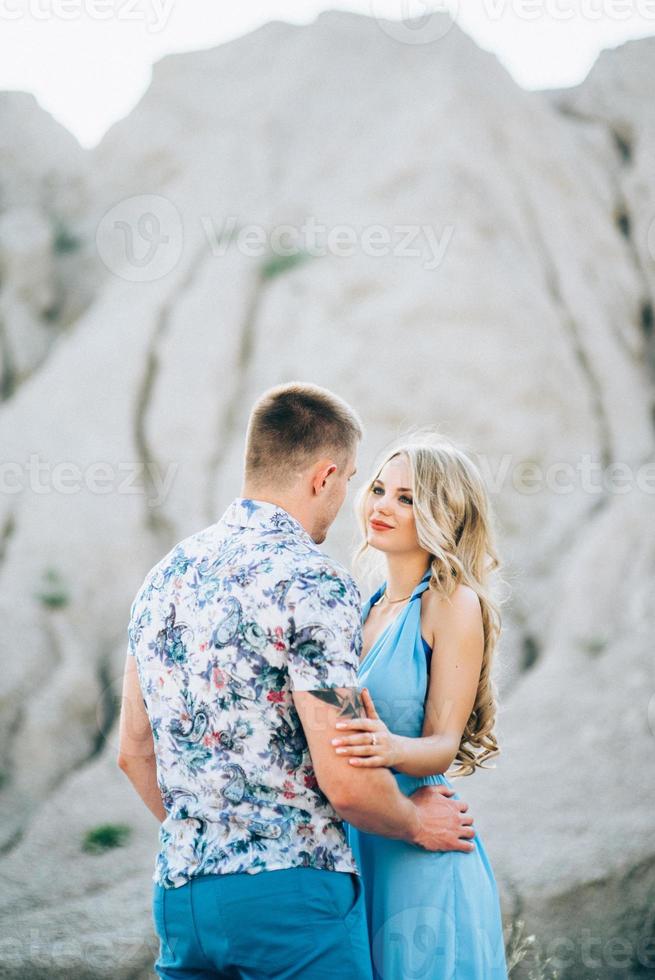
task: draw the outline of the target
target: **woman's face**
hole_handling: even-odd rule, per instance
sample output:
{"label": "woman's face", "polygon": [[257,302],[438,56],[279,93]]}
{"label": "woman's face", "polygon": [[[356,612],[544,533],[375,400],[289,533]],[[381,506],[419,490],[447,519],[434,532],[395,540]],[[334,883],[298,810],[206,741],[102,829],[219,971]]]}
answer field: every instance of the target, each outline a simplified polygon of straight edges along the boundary
{"label": "woman's face", "polygon": [[413,552],[421,549],[418,541],[413,511],[413,493],[411,487],[411,472],[409,464],[404,456],[396,456],[387,462],[371,485],[366,498],[365,513],[367,541],[370,546],[384,552],[395,553]]}

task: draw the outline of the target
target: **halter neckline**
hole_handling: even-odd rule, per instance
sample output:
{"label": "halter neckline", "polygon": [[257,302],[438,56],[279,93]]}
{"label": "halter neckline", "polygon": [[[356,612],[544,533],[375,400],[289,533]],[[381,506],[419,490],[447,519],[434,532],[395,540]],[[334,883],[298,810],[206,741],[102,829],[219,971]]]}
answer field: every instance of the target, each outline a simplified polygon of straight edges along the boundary
{"label": "halter neckline", "polygon": [[[407,600],[408,604],[425,590],[421,586],[428,581],[432,574],[431,569],[428,569],[417,584]],[[378,602],[380,598],[383,594],[387,585],[386,579],[369,600],[367,604],[369,610],[374,604]]]}
{"label": "halter neckline", "polygon": [[[414,599],[418,597],[428,588],[428,584],[432,569],[428,569],[415,587],[406,603],[387,625],[380,633],[360,662],[360,669],[377,647],[383,638],[389,633],[392,628],[397,626],[406,615]],[[364,622],[371,608],[379,599],[383,593],[387,583],[386,580],[367,602],[365,609],[366,615],[363,619]],[[425,641],[422,637],[425,646]]]}

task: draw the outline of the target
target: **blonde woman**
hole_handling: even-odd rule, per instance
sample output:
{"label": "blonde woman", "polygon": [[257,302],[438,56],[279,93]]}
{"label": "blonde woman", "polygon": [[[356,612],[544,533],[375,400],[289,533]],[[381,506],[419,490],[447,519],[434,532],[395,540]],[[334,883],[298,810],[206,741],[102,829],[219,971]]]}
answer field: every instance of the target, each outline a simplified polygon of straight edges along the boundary
{"label": "blonde woman", "polygon": [[[444,774],[454,766],[457,775],[468,775],[499,750],[494,733],[495,701],[490,672],[501,619],[488,590],[488,574],[499,566],[494,544],[489,502],[478,470],[466,454],[442,438],[411,439],[389,452],[358,499],[358,515],[365,536],[359,556],[373,549],[386,561],[386,579],[363,608],[363,650],[358,674],[368,718],[342,721],[334,751],[348,757],[352,766],[388,766],[405,795],[425,784],[444,785],[459,799]],[[460,840],[455,851],[429,852],[405,842],[362,832],[348,824],[349,839],[362,873],[375,980],[505,980],[507,974],[500,908],[495,878],[481,839],[471,828],[471,840]]]}

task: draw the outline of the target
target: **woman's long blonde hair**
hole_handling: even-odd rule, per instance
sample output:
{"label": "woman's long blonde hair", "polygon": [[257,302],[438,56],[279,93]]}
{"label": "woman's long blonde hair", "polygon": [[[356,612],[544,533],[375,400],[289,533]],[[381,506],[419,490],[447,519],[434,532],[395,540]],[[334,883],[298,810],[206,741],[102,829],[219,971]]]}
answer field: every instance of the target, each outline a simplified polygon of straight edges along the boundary
{"label": "woman's long blonde hair", "polygon": [[481,605],[484,633],[484,650],[478,687],[473,708],[465,727],[453,765],[457,766],[452,775],[470,775],[488,759],[500,752],[493,729],[496,717],[496,688],[491,674],[494,654],[501,630],[500,608],[490,594],[488,581],[490,574],[501,567],[495,544],[494,520],[487,492],[477,467],[465,452],[437,433],[423,431],[405,438],[384,454],[372,480],[363,487],[357,496],[356,509],[364,539],[354,556],[359,563],[368,553],[365,512],[366,500],[372,484],[388,461],[400,454],[407,459],[412,475],[413,509],[419,545],[431,554],[431,576],[428,587],[447,599],[461,582],[476,591]]}

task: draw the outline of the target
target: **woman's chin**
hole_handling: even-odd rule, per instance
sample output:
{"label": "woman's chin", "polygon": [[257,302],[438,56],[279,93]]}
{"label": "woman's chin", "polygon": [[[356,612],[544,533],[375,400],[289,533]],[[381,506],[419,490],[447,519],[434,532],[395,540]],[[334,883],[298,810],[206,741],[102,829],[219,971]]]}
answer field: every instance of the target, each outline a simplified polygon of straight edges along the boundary
{"label": "woman's chin", "polygon": [[384,543],[379,539],[382,537],[381,533],[373,531],[369,531],[367,537],[367,542],[368,546],[377,550],[385,551]]}

